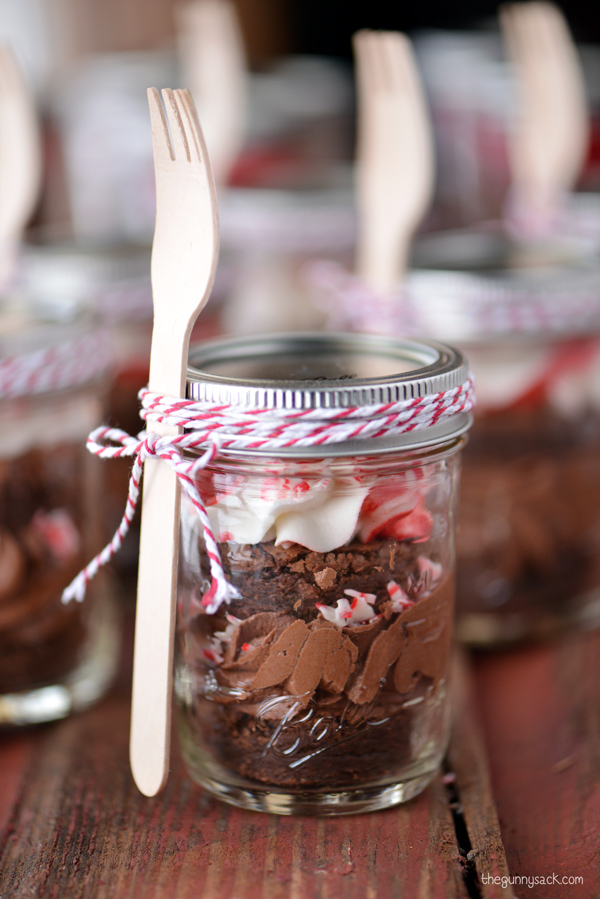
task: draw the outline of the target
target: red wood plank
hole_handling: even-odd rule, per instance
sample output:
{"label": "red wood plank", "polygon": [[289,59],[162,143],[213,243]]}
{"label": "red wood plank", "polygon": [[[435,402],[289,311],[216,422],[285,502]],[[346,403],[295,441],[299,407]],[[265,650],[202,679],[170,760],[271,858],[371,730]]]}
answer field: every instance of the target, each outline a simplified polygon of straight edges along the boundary
{"label": "red wood plank", "polygon": [[124,701],[110,700],[95,710],[55,726],[39,741],[36,763],[22,789],[0,856],[0,896],[44,895],[45,899],[84,897],[186,899],[201,895],[207,899],[308,896],[327,897],[342,894],[348,898],[408,896],[407,885],[414,884],[413,896],[466,897],[445,788],[439,778],[428,792],[404,807],[370,815],[323,820],[312,818],[281,818],[233,809],[210,798],[188,780],[180,761],[176,761],[166,792],[152,801],[140,796],[130,780],[127,759],[128,708]]}
{"label": "red wood plank", "polygon": [[[475,867],[465,863],[456,835],[449,791],[441,774],[424,794],[404,806],[376,813],[335,819],[287,818],[237,810],[212,799],[188,779],[175,747],[173,767],[165,792],[152,800],[140,795],[134,785],[128,767],[129,673],[124,665],[118,690],[96,708],[60,723],[0,743],[0,795],[4,796],[4,837],[0,841],[0,896],[12,899],[34,895],[52,899],[193,899],[291,899],[297,897],[360,899],[392,899],[400,896],[418,899],[499,899],[511,894],[496,886],[481,884],[482,874],[505,870],[472,699],[463,680],[458,708],[462,721],[455,731],[451,756],[458,799],[465,806],[465,818],[476,859]],[[476,879],[471,884],[465,875],[469,866]]]}
{"label": "red wood plank", "polygon": [[2,738],[2,745],[0,755],[0,833],[2,833],[9,824],[22,782],[33,752],[35,740],[33,733],[7,732]]}
{"label": "red wood plank", "polygon": [[[477,702],[470,665],[465,656],[458,655],[454,673],[455,702],[457,706],[455,733],[449,748],[447,763],[450,772],[448,776],[456,791],[456,797],[460,804],[460,814],[464,824],[466,845],[467,882],[473,882],[473,893],[478,889],[483,897],[508,899],[514,895],[507,879],[509,875],[496,807],[492,792],[488,764],[484,746],[483,731],[477,711]],[[460,819],[457,831],[460,839]]]}
{"label": "red wood plank", "polygon": [[515,886],[515,893],[541,899],[567,897],[597,899],[600,887],[600,633],[570,637],[556,644],[477,656],[475,666],[482,715],[485,725],[492,780],[510,872],[521,877],[583,877],[583,884],[546,884]]}

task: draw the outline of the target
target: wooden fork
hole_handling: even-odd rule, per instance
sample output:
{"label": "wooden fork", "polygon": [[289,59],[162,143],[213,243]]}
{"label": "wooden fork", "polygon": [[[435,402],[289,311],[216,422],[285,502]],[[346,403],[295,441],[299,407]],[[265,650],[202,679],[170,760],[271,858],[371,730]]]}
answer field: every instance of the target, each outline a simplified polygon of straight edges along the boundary
{"label": "wooden fork", "polygon": [[210,153],[216,185],[225,184],[243,144],[245,133],[247,107],[246,90],[246,61],[244,44],[236,8],[232,0],[189,0],[175,7],[179,49],[186,81],[189,85],[201,118],[206,142]]}
{"label": "wooden fork", "polygon": [[[156,182],[157,209],[151,268],[154,310],[149,381],[150,391],[172,396],[184,396],[190,334],[195,320],[209,297],[218,258],[218,220],[215,188],[208,156],[193,101],[187,90],[163,90],[166,118],[157,89],[148,90]],[[163,461],[150,460],[145,462],[135,634],[130,759],[135,782],[144,794],[154,796],[166,782],[169,759],[173,653],[178,551],[180,492],[175,472]],[[176,429],[155,423],[151,429],[162,435],[178,433]]]}
{"label": "wooden fork", "polygon": [[40,142],[35,105],[13,52],[8,46],[0,46],[0,290],[9,284],[14,274],[17,248],[22,238],[23,231],[31,215],[38,196],[41,178],[41,157]]}
{"label": "wooden fork", "polygon": [[400,281],[406,268],[411,238],[431,199],[434,167],[431,131],[425,102],[409,38],[399,33],[363,30],[356,33],[353,40],[356,65],[358,104],[358,124],[356,166],[358,229],[356,268],[358,276],[372,288],[380,292],[391,292]]}
{"label": "wooden fork", "polygon": [[563,16],[557,7],[548,2],[511,3],[500,8],[500,20],[508,51],[515,69],[518,97],[518,117],[509,147],[515,200],[527,204],[542,215],[550,214],[562,194],[573,187],[582,168],[588,143],[589,127],[585,87],[576,49]]}

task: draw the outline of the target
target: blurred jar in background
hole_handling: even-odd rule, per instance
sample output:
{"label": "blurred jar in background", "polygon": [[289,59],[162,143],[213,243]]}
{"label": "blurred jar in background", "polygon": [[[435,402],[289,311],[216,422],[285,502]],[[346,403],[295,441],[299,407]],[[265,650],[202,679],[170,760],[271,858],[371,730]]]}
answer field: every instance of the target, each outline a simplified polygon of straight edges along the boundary
{"label": "blurred jar in background", "polygon": [[[153,314],[150,268],[151,252],[149,247],[124,243],[110,245],[89,241],[57,240],[48,232],[33,234],[23,250],[21,278],[25,290],[51,304],[63,302],[67,299],[73,303],[83,302],[93,310],[110,343],[112,365],[106,393],[104,420],[112,426],[120,428],[130,434],[137,434],[143,426],[139,416],[139,391],[148,384]],[[131,464],[126,458],[114,461],[105,474],[104,509],[108,530],[115,530],[121,519],[126,501]],[[135,576],[137,571],[139,526],[137,519],[119,554],[115,557],[114,566],[119,577]],[[193,330],[194,340],[216,335],[220,330],[218,302],[212,300]]]}
{"label": "blurred jar in background", "polygon": [[223,291],[222,322],[225,333],[247,333],[317,329],[325,323],[322,311],[313,305],[299,272],[308,258],[325,255],[347,263],[352,255],[356,231],[351,160],[353,149],[353,82],[350,67],[325,58],[288,56],[272,64],[268,70],[248,76],[249,127],[244,147],[219,196],[221,240],[220,274],[227,273],[227,288]]}
{"label": "blurred jar in background", "polygon": [[120,242],[150,244],[154,233],[155,211],[154,173],[151,138],[146,90],[153,85],[171,85],[175,82],[176,64],[172,54],[155,52],[95,54],[70,67],[53,100],[52,113],[58,123],[64,156],[67,187],[73,233],[77,240],[114,244]]}
{"label": "blurred jar in background", "polygon": [[87,434],[101,419],[109,357],[107,341],[90,312],[74,303],[55,304],[21,298],[3,301],[0,311],[0,725],[26,724],[60,718],[97,700],[109,687],[115,671],[119,645],[119,628],[112,594],[106,577],[95,584],[83,602],[62,602],[61,595],[89,557],[103,544],[102,469],[84,447]]}
{"label": "blurred jar in background", "polygon": [[429,103],[434,136],[437,167],[435,203],[431,218],[432,228],[456,227],[502,217],[504,201],[510,179],[507,145],[507,137],[514,100],[514,89],[509,68],[504,58],[500,34],[491,32],[447,32],[429,31],[416,36],[414,46]]}
{"label": "blurred jar in background", "polygon": [[[504,217],[506,200],[511,181],[508,148],[509,133],[517,112],[517,87],[515,75],[507,59],[499,31],[490,29],[485,31],[425,31],[415,36],[414,45],[431,112],[437,160],[437,178],[435,204],[430,219],[430,226],[436,229],[469,226],[479,222]],[[577,51],[586,87],[592,136],[587,159],[579,180],[578,192],[568,195],[558,226],[568,233],[600,238],[600,202],[592,192],[598,189],[600,179],[600,48],[592,45],[577,45]]]}
{"label": "blurred jar in background", "polygon": [[322,310],[313,304],[300,273],[307,260],[321,254],[343,261],[349,260],[355,240],[355,221],[352,190],[341,187],[303,190],[232,189],[224,196],[220,214],[222,258],[230,273],[229,289],[222,299],[222,323],[225,332],[238,334],[276,331],[317,329],[323,326],[325,319]]}
{"label": "blurred jar in background", "polygon": [[58,239],[49,231],[33,233],[23,249],[21,277],[25,290],[50,303],[65,301],[84,302],[94,310],[110,339],[113,362],[113,377],[108,412],[110,423],[125,429],[139,429],[137,392],[147,384],[153,311],[150,275],[150,246],[122,243],[104,243]]}
{"label": "blurred jar in background", "polygon": [[423,236],[418,242],[405,283],[393,297],[374,297],[353,277],[331,266],[313,270],[312,276],[335,313],[335,325],[398,334],[424,334],[461,347],[469,358],[475,377],[478,400],[474,426],[465,449],[457,529],[457,621],[459,637],[473,645],[488,645],[553,635],[572,625],[587,627],[600,625],[600,265],[584,241],[563,239],[541,245],[512,244],[499,231],[462,231]]}

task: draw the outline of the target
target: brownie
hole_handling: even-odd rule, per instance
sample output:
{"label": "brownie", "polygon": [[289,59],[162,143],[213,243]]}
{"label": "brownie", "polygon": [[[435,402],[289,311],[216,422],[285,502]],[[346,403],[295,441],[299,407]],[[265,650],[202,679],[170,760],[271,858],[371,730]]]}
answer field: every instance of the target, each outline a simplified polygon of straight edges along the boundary
{"label": "brownie", "polygon": [[[199,593],[209,585],[208,568],[197,582],[189,571],[182,579],[180,606],[189,609],[189,617],[179,616],[178,671],[188,671],[194,689],[180,698],[184,749],[191,756],[197,744],[207,748],[206,778],[241,778],[244,782],[291,791],[312,788],[343,788],[378,780],[391,780],[414,761],[422,719],[446,675],[453,611],[453,585],[437,565],[435,580],[420,562],[422,550],[418,545],[384,538],[365,545],[357,540],[329,553],[317,553],[297,544],[276,546],[272,541],[256,545],[220,544],[225,574],[243,596],[212,616],[199,610]],[[326,616],[348,589],[368,598],[373,617],[341,626]],[[400,587],[404,603],[395,603],[389,585]]]}
{"label": "brownie", "polygon": [[0,694],[24,691],[60,682],[78,665],[85,638],[87,610],[78,603],[62,605],[61,594],[85,563],[89,548],[84,542],[84,529],[79,513],[81,505],[81,482],[77,475],[81,450],[80,446],[62,445],[46,449],[32,449],[20,456],[0,463]]}
{"label": "brownie", "polygon": [[[392,539],[383,539],[367,545],[356,540],[345,547],[326,553],[312,551],[298,544],[276,546],[273,541],[254,545],[221,544],[221,558],[226,577],[231,584],[240,590],[242,598],[231,602],[228,611],[235,616],[239,614],[248,617],[256,612],[293,609],[296,617],[309,621],[315,617],[315,603],[331,604],[348,589],[362,591],[367,580],[369,585],[369,591],[377,596],[375,609],[383,597],[388,600],[387,583],[399,577],[406,579],[412,592],[418,589],[420,575],[417,561],[419,553],[415,546]],[[203,574],[210,583],[210,574],[206,558],[203,554]]]}
{"label": "brownie", "polygon": [[543,405],[479,416],[465,451],[461,480],[457,535],[457,610],[459,621],[473,613],[514,622],[524,633],[547,629],[543,621],[568,619],[570,608],[587,592],[598,588],[600,577],[600,419],[590,415],[570,424]]}

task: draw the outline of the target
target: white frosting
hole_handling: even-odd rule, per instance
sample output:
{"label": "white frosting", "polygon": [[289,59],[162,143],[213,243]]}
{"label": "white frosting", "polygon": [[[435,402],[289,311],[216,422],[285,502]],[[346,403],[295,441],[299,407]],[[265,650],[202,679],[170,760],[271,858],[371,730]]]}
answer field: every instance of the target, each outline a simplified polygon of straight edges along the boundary
{"label": "white frosting", "polygon": [[280,480],[270,479],[264,481],[259,495],[252,491],[239,486],[218,495],[214,504],[208,506],[207,510],[215,536],[221,541],[228,540],[242,544],[253,544],[273,539],[277,545],[286,542],[298,543],[314,551],[325,553],[348,543],[354,534],[361,507],[369,489],[354,479],[324,478],[310,485],[302,478],[285,478]]}

